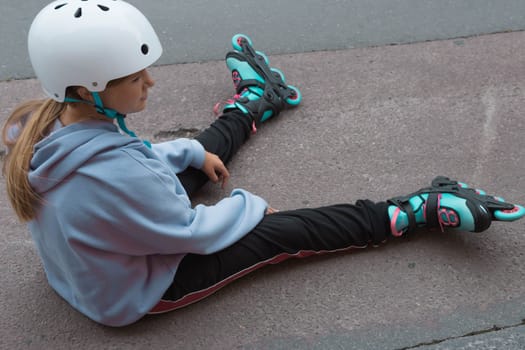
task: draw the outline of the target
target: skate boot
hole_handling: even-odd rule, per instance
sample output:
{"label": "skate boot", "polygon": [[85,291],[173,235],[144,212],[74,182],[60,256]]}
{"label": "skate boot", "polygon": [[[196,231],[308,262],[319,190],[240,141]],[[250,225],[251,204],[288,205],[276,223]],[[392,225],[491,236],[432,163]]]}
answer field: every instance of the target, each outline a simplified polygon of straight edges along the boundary
{"label": "skate boot", "polygon": [[389,200],[390,205],[388,209],[390,218],[392,235],[397,236],[409,234],[419,227],[434,228],[440,228],[443,232],[446,227],[465,231],[480,232],[488,229],[492,221],[513,221],[525,217],[525,207],[505,202],[502,198],[488,195],[484,191],[470,188],[467,185],[439,175],[432,182],[431,187],[421,189],[409,195],[396,197]]}
{"label": "skate boot", "polygon": [[302,97],[298,89],[285,83],[285,75],[278,69],[269,67],[269,60],[265,54],[254,49],[250,38],[242,34],[238,34],[232,37],[232,44],[234,51],[228,52],[226,56],[226,64],[231,72],[236,94],[233,98],[227,101],[223,109],[224,112],[234,109],[238,109],[251,118],[253,122],[254,132],[259,124],[279,114],[281,110],[288,106],[297,106],[301,101]]}

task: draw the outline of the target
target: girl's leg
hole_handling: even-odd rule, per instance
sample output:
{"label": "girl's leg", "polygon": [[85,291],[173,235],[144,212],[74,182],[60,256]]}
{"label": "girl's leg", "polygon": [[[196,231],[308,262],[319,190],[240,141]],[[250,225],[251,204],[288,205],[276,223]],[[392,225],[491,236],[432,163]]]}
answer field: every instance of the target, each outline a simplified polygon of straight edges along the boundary
{"label": "girl's leg", "polygon": [[165,293],[162,300],[153,308],[152,313],[165,312],[188,305],[209,295],[234,280],[265,265],[278,263],[291,257],[305,257],[317,254],[340,251],[355,247],[365,247],[369,244],[379,244],[391,236],[410,235],[416,228],[447,228],[466,231],[479,232],[488,229],[493,221],[514,221],[525,217],[525,208],[519,205],[505,202],[498,196],[487,195],[483,190],[473,189],[464,184],[439,175],[432,182],[430,187],[423,188],[409,195],[394,197],[386,202],[376,203],[367,200],[359,201],[354,205],[337,205],[314,209],[303,209],[267,215],[251,232],[230,247],[211,255],[201,255],[189,254],[183,259],[176,273],[173,283]]}
{"label": "girl's leg", "polygon": [[[255,131],[258,126],[270,118],[277,116],[283,108],[297,106],[301,101],[301,96],[298,89],[286,85],[284,81],[285,77],[281,71],[269,67],[267,59],[261,59],[266,56],[262,52],[255,51],[251,45],[251,39],[241,35],[236,35],[232,40],[234,51],[227,53],[226,64],[231,73],[236,93],[223,107],[223,115],[201,134],[196,139],[201,142],[207,151],[217,154],[223,162],[227,163],[240,147],[249,137],[252,131]],[[198,170],[190,168],[178,176],[190,197],[208,181],[207,176]]]}
{"label": "girl's leg", "polygon": [[[202,144],[207,151],[216,154],[226,165],[242,145],[250,136],[251,132],[251,121],[249,117],[244,114],[239,110],[232,110],[222,115],[204,131],[195,138]],[[177,175],[182,184],[190,197],[208,181],[208,177],[201,171],[194,168],[190,167],[183,172]]]}
{"label": "girl's leg", "polygon": [[178,269],[173,283],[164,295],[162,301],[150,312],[155,313],[171,311],[205,298],[227,284],[265,265],[278,263],[292,257],[301,258],[318,254],[342,251],[355,247],[363,248],[371,243],[375,245],[385,241],[390,231],[390,221],[387,211],[388,204],[368,201],[358,201],[355,205],[345,204],[313,209],[303,209],[267,215],[255,228],[242,239],[228,248],[211,255],[188,254],[182,261]]}

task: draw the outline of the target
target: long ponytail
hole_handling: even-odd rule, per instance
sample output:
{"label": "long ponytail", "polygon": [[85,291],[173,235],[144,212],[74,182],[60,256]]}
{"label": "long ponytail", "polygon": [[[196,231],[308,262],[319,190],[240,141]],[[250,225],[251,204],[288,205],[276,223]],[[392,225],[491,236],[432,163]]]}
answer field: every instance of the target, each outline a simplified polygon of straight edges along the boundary
{"label": "long ponytail", "polygon": [[15,108],[3,127],[2,140],[7,149],[3,167],[3,174],[5,178],[8,197],[16,214],[21,221],[28,221],[33,219],[36,215],[37,208],[41,201],[40,197],[30,185],[28,175],[35,145],[49,133],[51,127],[64,109],[66,104],[57,102],[51,99],[45,100],[35,100],[24,103]]}

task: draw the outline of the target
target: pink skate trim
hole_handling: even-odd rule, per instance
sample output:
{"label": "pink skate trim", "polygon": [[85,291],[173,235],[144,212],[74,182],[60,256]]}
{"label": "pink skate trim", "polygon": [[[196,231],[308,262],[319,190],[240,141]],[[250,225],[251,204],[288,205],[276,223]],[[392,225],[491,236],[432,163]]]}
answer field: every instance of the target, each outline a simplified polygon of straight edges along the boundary
{"label": "pink skate trim", "polygon": [[[230,99],[226,100],[226,103],[229,104],[234,104],[239,98],[240,100],[241,94],[236,94]],[[244,93],[244,90],[243,91]]]}
{"label": "pink skate trim", "polygon": [[[438,220],[440,227],[441,232],[444,232],[444,224],[441,218],[440,211],[441,211],[440,204],[442,196],[441,192],[439,195],[438,193],[437,204],[437,212]],[[424,212],[426,215],[426,210]],[[426,216],[425,218],[425,223],[426,221]]]}
{"label": "pink skate trim", "polygon": [[[447,226],[454,227],[458,225],[459,221],[457,213],[453,210],[449,210],[445,208],[439,210],[439,219],[440,223],[442,226],[442,231],[444,230],[443,226]],[[445,216],[447,221],[442,220],[442,215],[444,215]]]}
{"label": "pink skate trim", "polygon": [[234,86],[234,87],[237,91],[237,89],[242,80],[238,71],[234,70],[233,72],[232,70],[232,79]]}
{"label": "pink skate trim", "polygon": [[209,296],[228,284],[244,276],[249,273],[254,271],[267,265],[277,264],[291,258],[305,258],[314,255],[319,255],[347,251],[351,249],[358,248],[362,249],[367,247],[366,245],[364,246],[350,246],[350,247],[333,250],[312,251],[310,250],[300,251],[294,254],[282,253],[274,257],[258,263],[234,274],[210,287],[205,289],[190,293],[175,301],[165,300],[161,299],[147,314],[157,314],[169,312],[189,305],[199,301]]}
{"label": "pink skate trim", "polygon": [[514,205],[513,209],[505,210],[501,210],[502,212],[507,213],[514,213],[518,212],[520,208],[518,206]]}
{"label": "pink skate trim", "polygon": [[[452,209],[448,208],[441,208],[441,203],[442,195],[440,192],[437,199],[437,214],[438,220],[440,227],[441,232],[445,232],[445,227],[455,227],[459,225],[459,217],[456,211]],[[426,209],[427,203],[425,202],[423,206],[423,210],[425,222],[427,221]],[[443,217],[446,219],[444,221]]]}
{"label": "pink skate trim", "polygon": [[295,91],[292,90],[293,94],[287,99],[293,100],[297,100],[299,96],[296,92],[295,94]]}
{"label": "pink skate trim", "polygon": [[[442,194],[440,193],[437,197],[437,215],[440,229],[443,233],[446,227],[454,227],[459,225],[459,217],[456,211],[452,209],[446,208],[441,208],[441,204]],[[399,237],[403,235],[404,231],[397,231],[396,226],[397,220],[401,211],[400,207],[396,207],[391,219],[390,224],[391,234],[395,237]],[[427,221],[427,216],[426,212],[427,206],[427,201],[425,200],[420,210],[424,211],[423,212],[423,217],[426,223]]]}
{"label": "pink skate trim", "polygon": [[[235,105],[236,101],[240,99],[242,94],[243,93],[248,89],[244,89],[241,93],[235,94],[232,98],[225,101],[224,105]],[[223,105],[220,101],[214,105],[213,110],[214,115],[218,117],[220,114],[221,105]],[[251,129],[252,134],[256,134],[257,130],[255,122],[254,120],[252,123],[252,131]]]}
{"label": "pink skate trim", "polygon": [[218,102],[214,105],[213,110],[213,112],[215,116],[218,116],[220,113],[219,109],[220,111],[221,104],[222,103]]}
{"label": "pink skate trim", "polygon": [[220,110],[223,105],[230,104],[235,104],[235,103],[241,96],[241,94],[235,94],[232,98],[227,100],[223,102],[218,102],[214,105],[213,110],[213,112],[215,116],[219,116],[221,113],[221,111]]}
{"label": "pink skate trim", "polygon": [[401,209],[397,207],[396,208],[391,219],[390,224],[391,234],[396,237],[398,237],[402,236],[403,232],[404,231],[397,231],[396,227],[396,223],[399,216],[399,214],[401,211]]}

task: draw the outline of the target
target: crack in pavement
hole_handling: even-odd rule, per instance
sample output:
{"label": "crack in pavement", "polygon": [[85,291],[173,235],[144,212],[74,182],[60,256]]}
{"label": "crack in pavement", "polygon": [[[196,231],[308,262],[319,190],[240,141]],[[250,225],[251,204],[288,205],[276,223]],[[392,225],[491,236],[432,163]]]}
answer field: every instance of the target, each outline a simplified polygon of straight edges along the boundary
{"label": "crack in pavement", "polygon": [[504,326],[499,326],[495,325],[490,328],[472,332],[459,336],[450,337],[442,339],[434,340],[428,342],[424,342],[416,345],[400,348],[395,350],[405,350],[416,349],[423,346],[427,346],[434,345],[442,343],[446,341],[465,338],[498,331],[515,328],[518,327],[525,326],[525,318],[520,323],[512,325]]}

